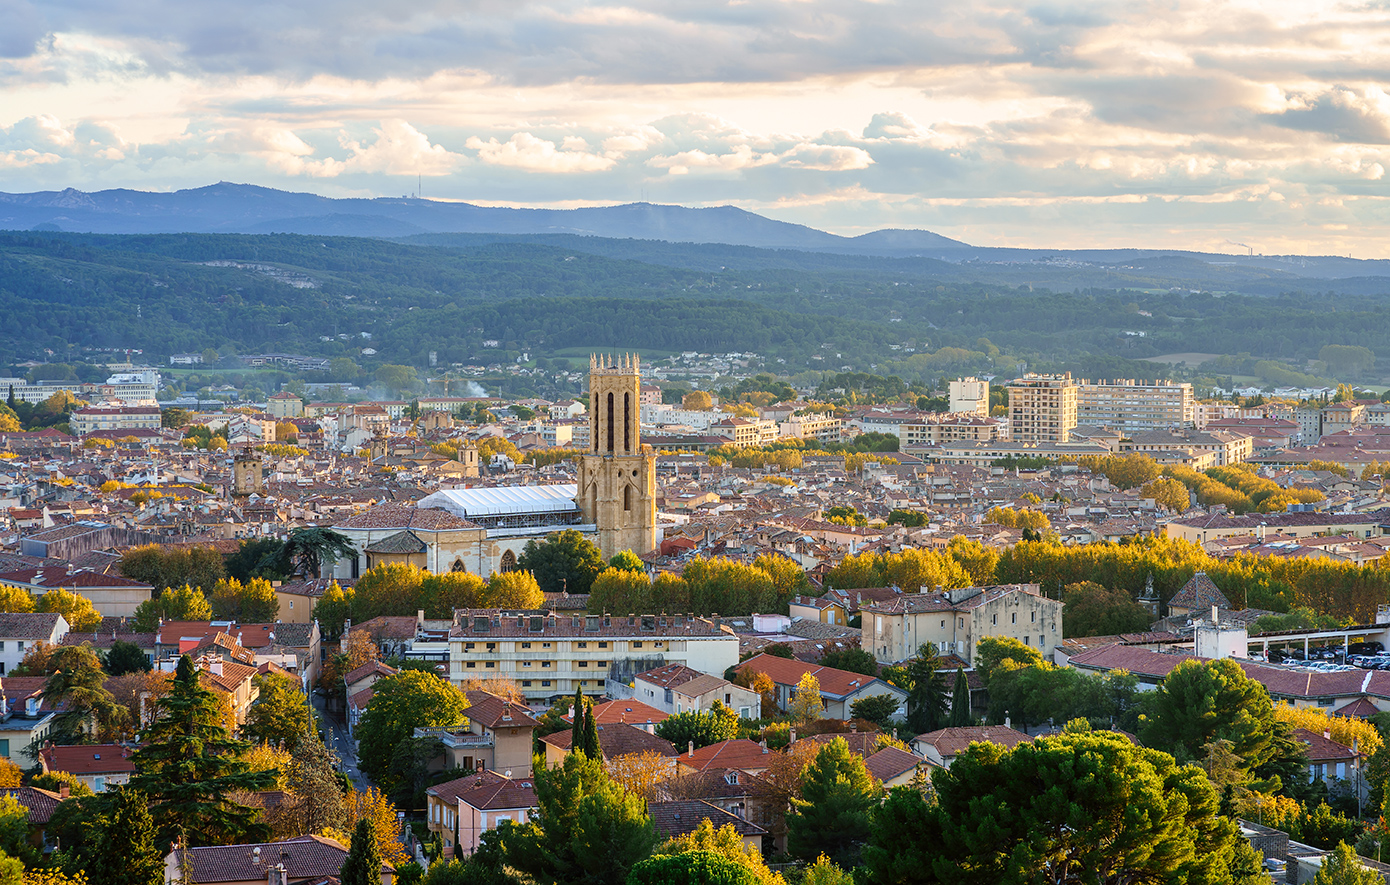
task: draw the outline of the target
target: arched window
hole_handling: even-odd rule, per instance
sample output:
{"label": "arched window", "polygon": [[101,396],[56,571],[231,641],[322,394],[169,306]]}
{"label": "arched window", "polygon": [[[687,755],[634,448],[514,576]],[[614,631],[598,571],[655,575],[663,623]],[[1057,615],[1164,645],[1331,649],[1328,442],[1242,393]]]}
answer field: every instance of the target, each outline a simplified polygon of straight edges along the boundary
{"label": "arched window", "polygon": [[631,397],[630,393],[624,393],[624,416],[623,423],[625,452],[631,453],[632,449],[631,410]]}
{"label": "arched window", "polygon": [[500,571],[503,573],[514,571],[517,569],[517,559],[513,550],[506,550],[501,558],[500,565]]}
{"label": "arched window", "polygon": [[456,558],[451,567],[451,572],[460,573],[468,571],[466,567],[460,558]]}
{"label": "arched window", "polygon": [[632,490],[631,486],[625,484],[623,492],[623,507],[625,511],[630,511],[632,508],[631,504]]}

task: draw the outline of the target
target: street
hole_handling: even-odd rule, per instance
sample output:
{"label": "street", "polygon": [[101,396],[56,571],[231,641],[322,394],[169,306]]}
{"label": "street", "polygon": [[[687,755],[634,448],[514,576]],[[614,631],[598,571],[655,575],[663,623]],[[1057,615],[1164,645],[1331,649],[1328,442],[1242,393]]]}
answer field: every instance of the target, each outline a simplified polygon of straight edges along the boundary
{"label": "street", "polygon": [[311,701],[317,714],[325,728],[327,746],[337,754],[341,761],[341,769],[349,778],[354,788],[360,792],[373,785],[358,769],[354,743],[350,738],[346,722],[341,722],[327,713],[325,699],[320,692],[316,691],[311,694]]}

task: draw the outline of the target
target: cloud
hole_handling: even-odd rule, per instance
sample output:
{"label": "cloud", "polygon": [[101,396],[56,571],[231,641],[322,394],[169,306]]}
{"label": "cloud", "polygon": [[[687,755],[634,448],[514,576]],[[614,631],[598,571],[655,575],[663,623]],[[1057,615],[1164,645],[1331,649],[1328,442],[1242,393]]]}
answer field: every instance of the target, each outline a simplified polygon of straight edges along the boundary
{"label": "cloud", "polygon": [[1363,144],[1390,144],[1390,97],[1377,85],[1360,90],[1338,87],[1318,95],[1294,97],[1290,102],[1293,106],[1281,113],[1265,115],[1264,119],[1279,126],[1300,131],[1318,133],[1336,141]]}
{"label": "cloud", "polygon": [[475,136],[467,140],[466,147],[478,152],[478,159],[486,164],[516,168],[531,172],[552,173],[582,173],[606,171],[614,167],[617,161],[613,157],[594,154],[587,151],[587,144],[580,139],[566,138],[558,148],[554,142],[523,132],[513,134],[506,142],[498,142],[496,138],[482,139]]}

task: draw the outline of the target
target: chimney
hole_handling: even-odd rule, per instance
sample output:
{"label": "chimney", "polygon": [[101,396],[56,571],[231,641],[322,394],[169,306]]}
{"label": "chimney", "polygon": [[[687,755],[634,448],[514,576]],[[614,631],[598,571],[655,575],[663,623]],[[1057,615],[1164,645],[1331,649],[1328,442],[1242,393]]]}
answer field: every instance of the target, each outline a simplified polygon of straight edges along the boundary
{"label": "chimney", "polygon": [[789,729],[789,745],[796,742],[797,738],[797,734],[795,729]]}
{"label": "chimney", "polygon": [[66,799],[70,797],[71,791],[69,783],[62,783],[59,787],[59,794],[60,800]]}
{"label": "chimney", "polygon": [[763,739],[760,743],[762,753],[767,755],[768,751],[768,745],[766,739]]}
{"label": "chimney", "polygon": [[252,849],[252,863],[258,865],[259,865],[261,858],[261,848],[257,846]]}
{"label": "chimney", "polygon": [[1325,729],[1323,733],[1324,738],[1331,741],[1331,734],[1329,729]]}
{"label": "chimney", "polygon": [[1006,711],[1006,716],[1004,722],[1004,728],[1011,728],[1011,721]]}
{"label": "chimney", "polygon": [[278,864],[274,867],[269,869],[267,881],[268,885],[287,885],[288,881],[286,871],[283,864]]}
{"label": "chimney", "polygon": [[857,733],[857,722],[851,720],[850,725],[850,729],[851,733]]}
{"label": "chimney", "polygon": [[688,741],[688,755],[693,757],[694,749],[695,751],[693,740]]}
{"label": "chimney", "polygon": [[1213,626],[1218,625],[1218,606],[1214,603],[1211,608],[1212,616],[1212,622]]}
{"label": "chimney", "polygon": [[219,657],[211,662],[209,670],[212,675],[219,676],[223,675],[223,662]]}

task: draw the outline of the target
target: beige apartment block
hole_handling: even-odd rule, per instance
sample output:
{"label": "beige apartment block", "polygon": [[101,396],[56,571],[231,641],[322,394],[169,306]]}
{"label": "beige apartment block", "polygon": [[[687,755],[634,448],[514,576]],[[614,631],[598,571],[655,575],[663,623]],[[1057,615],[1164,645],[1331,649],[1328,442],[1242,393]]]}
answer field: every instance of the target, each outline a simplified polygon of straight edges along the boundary
{"label": "beige apartment block", "polygon": [[962,379],[950,381],[948,386],[949,400],[949,411],[953,413],[967,413],[984,416],[989,416],[989,383],[974,377],[967,377]]}
{"label": "beige apartment block", "polygon": [[1064,443],[1069,441],[1071,432],[1077,425],[1078,384],[1069,373],[1058,375],[1039,375],[1030,373],[1009,383],[1009,422],[1012,441],[1028,443]]}
{"label": "beige apartment block", "polygon": [[1197,418],[1197,405],[1191,383],[1164,382],[1151,384],[1137,383],[1131,379],[1122,379],[1111,382],[1081,383],[1077,397],[1077,425],[1103,427],[1123,432],[1194,426]]}
{"label": "beige apartment block", "polygon": [[973,666],[977,644],[987,638],[1012,638],[1038,650],[1045,660],[1051,660],[1052,651],[1062,642],[1063,602],[1042,596],[1039,584],[1012,584],[904,594],[891,600],[862,606],[861,647],[871,652],[880,663],[892,663],[912,658],[924,643],[933,643],[940,654],[956,654]]}

